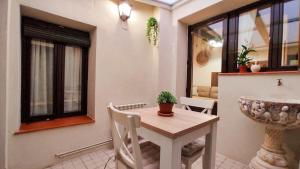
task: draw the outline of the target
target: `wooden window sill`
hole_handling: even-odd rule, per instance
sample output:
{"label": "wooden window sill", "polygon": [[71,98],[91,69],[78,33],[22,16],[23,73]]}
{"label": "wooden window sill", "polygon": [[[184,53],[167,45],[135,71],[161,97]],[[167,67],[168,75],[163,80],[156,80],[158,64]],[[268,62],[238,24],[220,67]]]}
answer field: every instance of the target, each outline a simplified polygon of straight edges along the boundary
{"label": "wooden window sill", "polygon": [[22,134],[39,131],[44,130],[52,129],[57,128],[72,126],[77,125],[94,123],[95,121],[95,120],[87,116],[78,116],[74,117],[69,117],[56,119],[48,121],[44,121],[29,123],[22,123],[19,130],[13,134],[17,135]]}
{"label": "wooden window sill", "polygon": [[237,72],[229,73],[220,73],[217,75],[226,76],[247,76],[251,75],[249,76],[254,75],[273,75],[288,74],[299,74],[300,76],[300,71],[273,71],[273,72],[271,71],[269,72],[259,72],[255,73],[251,72],[241,73]]}

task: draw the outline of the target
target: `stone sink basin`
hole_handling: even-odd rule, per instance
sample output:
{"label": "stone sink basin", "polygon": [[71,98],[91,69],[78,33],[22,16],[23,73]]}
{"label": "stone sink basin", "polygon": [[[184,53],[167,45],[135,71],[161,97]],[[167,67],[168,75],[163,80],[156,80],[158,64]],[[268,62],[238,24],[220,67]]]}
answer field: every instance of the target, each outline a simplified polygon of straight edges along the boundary
{"label": "stone sink basin", "polygon": [[300,127],[300,100],[290,99],[273,99],[269,98],[247,97],[241,97],[239,101],[240,108],[243,113],[247,116],[253,120],[267,125],[270,127],[282,129],[291,129]]}
{"label": "stone sink basin", "polygon": [[289,169],[288,163],[285,157],[285,152],[282,147],[283,141],[283,134],[285,130],[290,129],[300,128],[300,100],[290,99],[277,99],[258,97],[240,97],[239,102],[239,106],[242,113],[251,119],[255,121],[260,123],[265,124],[265,139],[263,144],[255,157],[251,161],[249,165],[250,169]]}

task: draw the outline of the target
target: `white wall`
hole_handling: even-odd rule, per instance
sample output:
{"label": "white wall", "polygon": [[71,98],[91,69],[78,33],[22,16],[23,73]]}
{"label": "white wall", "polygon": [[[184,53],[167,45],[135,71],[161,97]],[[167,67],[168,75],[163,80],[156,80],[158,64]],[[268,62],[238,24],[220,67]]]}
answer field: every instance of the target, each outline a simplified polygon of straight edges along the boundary
{"label": "white wall", "polygon": [[154,48],[154,52],[156,53],[159,60],[157,71],[158,75],[158,92],[162,90],[167,90],[172,92],[175,93],[175,76],[177,76],[173,73],[176,69],[174,65],[175,65],[175,57],[174,44],[175,46],[174,37],[174,27],[172,24],[172,15],[171,11],[161,8],[156,8],[155,11],[155,16],[158,20],[159,24],[159,41],[158,45]]}
{"label": "white wall", "polygon": [[[300,74],[294,75],[280,74],[276,75],[271,75],[233,76],[219,75],[219,91],[218,114],[220,117],[218,128],[217,151],[233,159],[240,161],[247,164],[255,155],[260,146],[263,142],[264,130],[264,126],[251,120],[240,112],[238,102],[239,97],[244,96],[260,96],[276,98],[300,99],[300,92],[299,88],[300,78]],[[295,159],[300,159],[300,136],[299,134],[300,130],[295,130],[291,131],[288,131],[285,139],[287,144],[284,146],[296,153]],[[281,78],[284,86],[277,86],[277,79]],[[296,168],[297,165],[294,160],[292,168]],[[289,153],[288,156],[290,157],[293,155]]]}
{"label": "white wall", "polygon": [[209,7],[218,3],[222,1],[222,0],[191,0],[187,3],[186,3],[179,7],[173,10],[173,22],[177,22],[177,21],[190,16],[193,14],[198,12]]}
{"label": "white wall", "polygon": [[174,11],[170,11],[163,8],[156,8],[155,12],[155,16],[159,19],[160,28],[159,33],[159,42],[158,46],[154,50],[154,56],[158,57],[159,62],[157,70],[158,70],[158,92],[162,90],[168,90],[178,97],[185,96],[186,94],[185,87],[186,89],[186,83],[187,57],[187,49],[188,43],[187,32],[187,26],[179,21],[174,22]]}
{"label": "white wall", "polygon": [[176,96],[178,97],[182,96],[186,96],[186,89],[187,69],[187,63],[188,43],[188,26],[180,22],[176,22],[178,23],[175,23],[175,40],[176,62],[176,83]]}
{"label": "white wall", "polygon": [[174,15],[173,20],[176,20],[175,21],[179,20],[184,23],[189,24],[194,24],[208,19],[218,15],[223,14],[232,10],[237,9],[248,4],[258,1],[256,0],[200,0],[187,0],[187,3],[186,3],[174,9]]}
{"label": "white wall", "polygon": [[6,65],[7,45],[7,21],[8,15],[7,17],[8,11],[8,1],[6,0],[1,0],[0,3],[0,168],[5,169],[6,167],[6,115],[6,79],[5,81],[6,75]]}
{"label": "white wall", "polygon": [[[157,91],[157,74],[156,69],[158,64],[153,55],[152,47],[149,45],[145,36],[145,26],[147,18],[153,15],[153,7],[136,2],[132,2],[133,10],[131,17],[128,21],[127,30],[123,30],[118,14],[116,1],[104,0],[34,0],[13,0],[11,6],[10,19],[9,50],[10,54],[7,57],[7,90],[8,140],[8,165],[9,169],[39,169],[58,161],[54,158],[54,154],[59,153],[108,140],[110,137],[110,132],[108,118],[106,111],[106,107],[110,101],[116,104],[120,104],[138,102],[142,101],[150,104],[154,104]],[[94,31],[91,32],[93,42],[90,55],[89,82],[89,94],[88,113],[95,116],[95,124],[84,125],[69,127],[19,135],[13,135],[19,129],[20,123],[20,109],[21,79],[20,68],[21,64],[20,25],[20,4],[63,17],[68,19],[97,27]],[[51,20],[50,17],[45,20]]]}

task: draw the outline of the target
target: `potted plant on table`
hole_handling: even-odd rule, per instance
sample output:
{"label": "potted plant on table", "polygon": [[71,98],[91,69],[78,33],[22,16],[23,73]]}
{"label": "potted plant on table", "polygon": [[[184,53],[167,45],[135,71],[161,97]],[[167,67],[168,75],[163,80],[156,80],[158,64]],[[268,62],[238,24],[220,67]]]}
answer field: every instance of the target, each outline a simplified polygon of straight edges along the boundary
{"label": "potted plant on table", "polygon": [[239,69],[240,73],[244,73],[247,72],[247,65],[252,59],[247,56],[250,52],[256,52],[255,50],[251,48],[244,45],[242,45],[242,51],[240,52],[238,57],[237,58],[237,64],[239,65]]}
{"label": "potted plant on table", "polygon": [[159,95],[157,99],[157,103],[159,104],[159,108],[158,115],[163,116],[170,117],[168,116],[172,116],[175,114],[172,111],[173,106],[175,106],[173,105],[177,103],[177,102],[176,98],[169,92],[167,91],[162,91]]}

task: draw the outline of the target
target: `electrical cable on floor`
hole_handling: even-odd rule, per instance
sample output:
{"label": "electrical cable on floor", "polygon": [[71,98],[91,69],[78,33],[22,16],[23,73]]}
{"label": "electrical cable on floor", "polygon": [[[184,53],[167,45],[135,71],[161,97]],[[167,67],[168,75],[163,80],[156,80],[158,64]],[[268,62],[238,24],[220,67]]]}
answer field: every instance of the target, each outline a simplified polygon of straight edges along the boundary
{"label": "electrical cable on floor", "polygon": [[110,156],[112,157],[109,157],[104,167],[104,169],[106,169],[108,162],[115,156]]}

